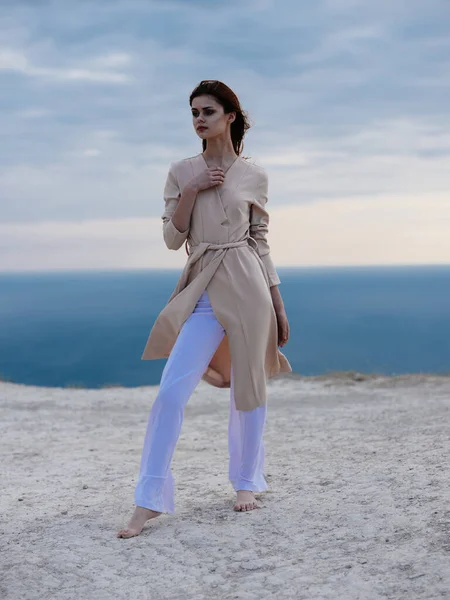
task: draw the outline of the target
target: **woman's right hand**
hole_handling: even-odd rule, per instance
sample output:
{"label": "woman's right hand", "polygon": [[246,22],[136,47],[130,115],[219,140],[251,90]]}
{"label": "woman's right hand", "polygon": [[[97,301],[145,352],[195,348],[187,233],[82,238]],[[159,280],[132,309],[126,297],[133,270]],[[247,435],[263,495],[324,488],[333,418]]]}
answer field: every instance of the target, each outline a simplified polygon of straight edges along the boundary
{"label": "woman's right hand", "polygon": [[214,166],[215,167],[209,167],[205,169],[197,175],[190,180],[189,185],[193,187],[197,192],[207,189],[216,185],[221,185],[224,181],[224,172],[222,168]]}

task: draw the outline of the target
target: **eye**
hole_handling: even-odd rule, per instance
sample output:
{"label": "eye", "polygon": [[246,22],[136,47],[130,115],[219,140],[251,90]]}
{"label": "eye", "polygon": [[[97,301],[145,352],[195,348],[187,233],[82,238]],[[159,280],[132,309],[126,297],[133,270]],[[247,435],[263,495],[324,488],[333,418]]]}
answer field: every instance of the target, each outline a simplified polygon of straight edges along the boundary
{"label": "eye", "polygon": [[[215,113],[216,111],[213,109],[205,109],[204,113],[207,115],[211,115]],[[200,113],[196,110],[193,110],[192,112],[192,116],[196,117]]]}

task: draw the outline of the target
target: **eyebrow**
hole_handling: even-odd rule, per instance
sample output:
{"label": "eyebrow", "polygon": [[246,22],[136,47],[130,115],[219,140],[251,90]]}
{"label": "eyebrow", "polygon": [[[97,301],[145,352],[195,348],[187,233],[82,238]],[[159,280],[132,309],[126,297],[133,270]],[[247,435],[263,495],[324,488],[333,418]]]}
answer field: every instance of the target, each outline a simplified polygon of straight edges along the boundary
{"label": "eyebrow", "polygon": [[[207,106],[203,107],[204,109],[213,108],[215,107],[212,106]],[[197,108],[193,107],[192,110],[198,110]]]}

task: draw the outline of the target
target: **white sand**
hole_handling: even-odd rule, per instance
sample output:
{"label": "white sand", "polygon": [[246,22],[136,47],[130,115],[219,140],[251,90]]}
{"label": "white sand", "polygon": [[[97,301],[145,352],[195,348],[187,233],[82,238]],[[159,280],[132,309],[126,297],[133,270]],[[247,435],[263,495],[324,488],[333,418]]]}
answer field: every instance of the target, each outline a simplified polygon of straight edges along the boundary
{"label": "white sand", "polygon": [[450,377],[416,376],[391,378],[379,377],[356,381],[351,376],[314,378],[288,376],[269,382],[269,410],[266,431],[266,475],[272,489],[261,496],[262,509],[246,513],[232,512],[234,493],[227,479],[227,446],[228,390],[216,390],[202,381],[188,403],[182,432],[172,465],[177,486],[176,515],[164,515],[148,524],[139,538],[117,539],[114,534],[131,516],[134,489],[148,413],[158,388],[85,390],[46,388],[0,383],[1,437],[1,554],[0,597],[4,600],[55,600],[261,599],[353,600],[450,598],[450,494],[449,485]]}

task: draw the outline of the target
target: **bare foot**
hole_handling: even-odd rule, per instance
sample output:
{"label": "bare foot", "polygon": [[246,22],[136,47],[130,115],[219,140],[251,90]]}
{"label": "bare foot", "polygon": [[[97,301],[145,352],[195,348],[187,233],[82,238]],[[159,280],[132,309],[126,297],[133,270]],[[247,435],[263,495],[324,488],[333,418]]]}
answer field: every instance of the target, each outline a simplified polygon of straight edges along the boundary
{"label": "bare foot", "polygon": [[244,490],[237,490],[237,499],[233,509],[236,511],[245,511],[252,510],[259,507],[257,503],[256,499],[252,491]]}
{"label": "bare foot", "polygon": [[138,506],[136,506],[133,514],[127,526],[119,530],[115,537],[124,538],[129,538],[140,534],[147,520],[158,517],[158,516],[163,513],[154,511],[153,510]]}

